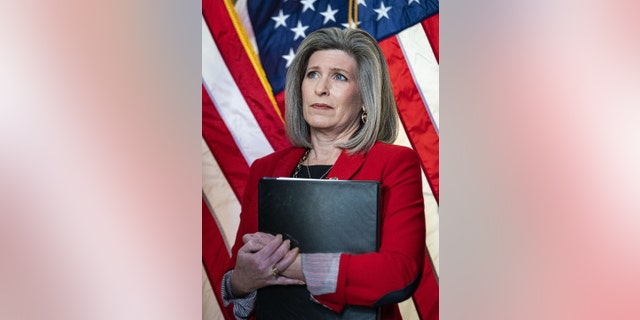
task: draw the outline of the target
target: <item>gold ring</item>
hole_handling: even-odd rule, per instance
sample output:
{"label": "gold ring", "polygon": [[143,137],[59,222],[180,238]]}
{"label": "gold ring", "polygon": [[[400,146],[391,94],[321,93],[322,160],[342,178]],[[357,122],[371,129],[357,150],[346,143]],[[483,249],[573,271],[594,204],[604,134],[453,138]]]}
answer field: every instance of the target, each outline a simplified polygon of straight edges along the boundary
{"label": "gold ring", "polygon": [[272,268],[271,273],[272,271],[273,276],[277,278],[280,274],[280,270],[278,269],[276,265],[275,264]]}

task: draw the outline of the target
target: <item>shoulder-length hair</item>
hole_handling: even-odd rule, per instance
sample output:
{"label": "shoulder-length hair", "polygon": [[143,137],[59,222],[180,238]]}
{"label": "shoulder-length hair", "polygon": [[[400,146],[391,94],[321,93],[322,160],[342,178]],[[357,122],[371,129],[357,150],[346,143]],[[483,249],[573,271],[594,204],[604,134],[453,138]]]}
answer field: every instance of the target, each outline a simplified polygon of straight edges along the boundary
{"label": "shoulder-length hair", "polygon": [[345,52],[355,59],[357,66],[357,71],[359,91],[367,113],[367,122],[360,122],[360,127],[346,142],[337,146],[348,149],[349,153],[367,152],[377,140],[391,144],[397,136],[398,117],[386,60],[376,40],[363,30],[355,29],[324,28],[316,31],[308,35],[301,43],[293,60],[287,71],[285,91],[286,119],[286,132],[293,145],[302,147],[311,148],[309,125],[304,120],[302,108],[302,93],[301,86],[307,69],[310,56],[316,51],[323,50],[337,49]]}

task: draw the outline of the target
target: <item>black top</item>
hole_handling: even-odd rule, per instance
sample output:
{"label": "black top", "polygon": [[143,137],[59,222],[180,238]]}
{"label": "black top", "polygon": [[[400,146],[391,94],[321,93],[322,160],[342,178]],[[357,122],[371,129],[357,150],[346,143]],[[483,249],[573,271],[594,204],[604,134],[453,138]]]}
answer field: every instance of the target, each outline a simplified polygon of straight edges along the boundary
{"label": "black top", "polygon": [[[308,166],[302,165],[299,172],[297,177],[300,178],[308,178],[317,179],[322,178],[320,177],[326,178],[326,174],[330,169],[333,166],[329,165],[314,165]],[[310,172],[311,176],[308,176]]]}

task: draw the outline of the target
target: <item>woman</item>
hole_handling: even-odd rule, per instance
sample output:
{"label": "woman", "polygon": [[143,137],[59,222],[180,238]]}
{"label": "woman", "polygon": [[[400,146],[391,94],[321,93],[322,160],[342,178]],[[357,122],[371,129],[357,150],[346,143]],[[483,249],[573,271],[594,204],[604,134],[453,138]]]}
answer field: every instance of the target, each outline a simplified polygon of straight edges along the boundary
{"label": "woman", "polygon": [[[242,203],[241,221],[233,253],[234,268],[224,275],[222,289],[225,304],[234,303],[234,313],[238,319],[248,317],[254,308],[256,290],[269,285],[305,285],[317,302],[339,313],[347,305],[356,305],[381,307],[383,319],[401,319],[397,303],[410,297],[418,284],[424,264],[425,248],[425,231],[424,210],[419,159],[411,149],[389,144],[395,140],[397,133],[397,113],[385,59],[375,39],[362,30],[329,28],[311,33],[301,44],[288,70],[285,89],[287,134],[294,147],[275,152],[253,163]],[[319,254],[301,254],[279,235],[273,235],[257,232],[257,182],[263,177],[284,177],[380,181],[382,190],[381,237],[380,250],[375,253],[355,255],[337,253]]]}

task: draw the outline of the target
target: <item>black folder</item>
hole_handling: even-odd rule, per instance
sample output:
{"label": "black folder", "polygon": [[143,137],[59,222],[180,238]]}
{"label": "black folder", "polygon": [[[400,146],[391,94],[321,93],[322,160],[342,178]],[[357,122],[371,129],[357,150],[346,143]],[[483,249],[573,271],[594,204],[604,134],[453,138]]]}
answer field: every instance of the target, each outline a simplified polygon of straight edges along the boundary
{"label": "black folder", "polygon": [[[373,181],[331,180],[281,178],[263,178],[259,184],[259,231],[274,234],[281,234],[286,238],[291,239],[292,246],[298,246],[301,253],[326,253],[339,252],[357,254],[375,252],[379,249],[379,214],[380,192],[379,182]],[[270,286],[258,290],[256,308],[257,320],[283,319],[379,319],[378,309],[358,306],[348,306],[339,314],[312,301],[309,291],[303,286]]]}

